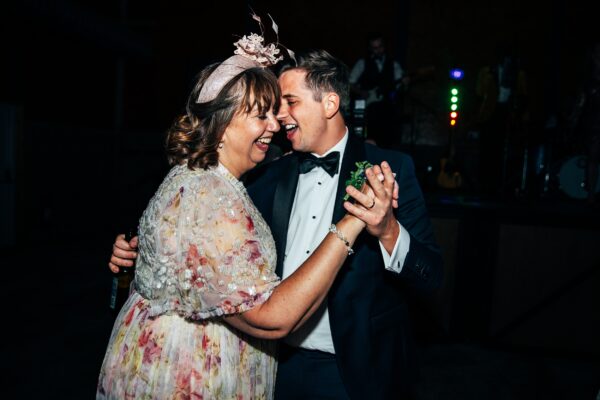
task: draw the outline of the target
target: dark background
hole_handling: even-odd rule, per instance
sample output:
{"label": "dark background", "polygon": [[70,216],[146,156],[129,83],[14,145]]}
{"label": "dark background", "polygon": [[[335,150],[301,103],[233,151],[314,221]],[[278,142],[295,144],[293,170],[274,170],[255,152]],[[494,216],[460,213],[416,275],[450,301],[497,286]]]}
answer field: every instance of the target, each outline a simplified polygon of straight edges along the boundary
{"label": "dark background", "polygon": [[413,88],[411,95],[427,107],[424,126],[412,139],[415,145],[430,145],[433,153],[447,141],[445,121],[447,70],[456,66],[465,69],[464,119],[468,121],[474,102],[474,85],[478,69],[497,60],[499,48],[512,48],[521,59],[528,75],[532,132],[541,132],[548,116],[568,108],[581,82],[586,47],[599,36],[589,7],[585,1],[552,1],[543,3],[516,1],[474,2],[465,0],[449,2],[384,1],[378,0],[361,3],[309,1],[297,2],[233,1],[37,1],[29,0],[3,4],[2,23],[3,62],[0,67],[1,100],[16,119],[16,159],[5,175],[17,175],[17,236],[24,241],[37,229],[63,235],[80,229],[83,218],[92,232],[115,229],[121,219],[113,216],[125,205],[142,208],[165,169],[162,147],[163,133],[182,108],[193,76],[206,64],[230,56],[236,37],[259,29],[248,14],[250,6],[266,19],[269,12],[281,29],[280,42],[297,51],[315,47],[324,47],[351,65],[364,53],[366,32],[379,29],[388,37],[388,49],[400,60],[407,73],[429,65],[435,67],[435,76]]}
{"label": "dark background", "polygon": [[[165,130],[183,107],[193,76],[206,64],[229,57],[237,37],[259,29],[249,15],[250,6],[267,21],[268,12],[280,27],[280,41],[290,49],[325,48],[351,65],[364,53],[366,32],[379,29],[388,37],[388,48],[409,72],[433,65],[434,75],[409,89],[409,110],[421,109],[419,119],[397,127],[397,148],[412,154],[445,259],[446,276],[443,288],[431,299],[415,299],[415,324],[422,346],[424,379],[422,398],[523,398],[593,398],[600,387],[599,242],[600,213],[554,188],[544,200],[533,190],[527,198],[481,200],[476,193],[444,192],[429,185],[427,167],[435,168],[447,144],[446,111],[447,71],[452,67],[464,68],[464,128],[458,132],[468,160],[468,123],[475,109],[474,85],[478,69],[495,61],[501,48],[510,47],[521,58],[528,77],[531,136],[541,143],[552,141],[543,135],[550,115],[562,122],[580,85],[588,46],[599,38],[598,23],[589,1],[416,1],[404,0],[271,2],[267,1],[26,1],[2,3],[0,17],[0,103],[2,115],[1,230],[0,254],[5,278],[6,329],[10,339],[3,342],[3,377],[25,398],[91,398],[114,317],[107,310],[111,276],[106,265],[115,235],[135,223],[168,169],[162,146]],[[557,160],[581,152],[575,144],[553,149]]]}

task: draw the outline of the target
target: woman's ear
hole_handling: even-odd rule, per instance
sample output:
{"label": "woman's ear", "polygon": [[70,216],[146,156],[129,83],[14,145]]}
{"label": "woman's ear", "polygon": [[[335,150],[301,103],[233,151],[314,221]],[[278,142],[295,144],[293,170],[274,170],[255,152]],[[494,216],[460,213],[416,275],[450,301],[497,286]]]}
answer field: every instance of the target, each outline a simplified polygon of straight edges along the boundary
{"label": "woman's ear", "polygon": [[334,117],[339,110],[340,104],[340,99],[338,95],[334,92],[328,92],[324,97],[324,102],[325,114],[328,119]]}

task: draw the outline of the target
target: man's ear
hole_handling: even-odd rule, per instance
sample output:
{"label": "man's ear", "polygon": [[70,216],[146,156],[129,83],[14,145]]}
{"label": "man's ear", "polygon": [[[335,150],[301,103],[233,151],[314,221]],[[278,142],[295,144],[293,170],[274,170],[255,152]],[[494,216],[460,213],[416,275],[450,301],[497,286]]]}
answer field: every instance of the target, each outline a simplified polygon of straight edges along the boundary
{"label": "man's ear", "polygon": [[325,114],[328,119],[333,117],[339,111],[340,103],[340,99],[338,95],[334,92],[330,92],[324,95],[323,102],[325,110]]}

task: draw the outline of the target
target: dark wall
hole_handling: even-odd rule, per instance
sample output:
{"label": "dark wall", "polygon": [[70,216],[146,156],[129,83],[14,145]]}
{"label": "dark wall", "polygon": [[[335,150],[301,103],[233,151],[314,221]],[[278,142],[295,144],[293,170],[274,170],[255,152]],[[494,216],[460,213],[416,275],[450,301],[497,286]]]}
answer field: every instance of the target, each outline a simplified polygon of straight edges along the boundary
{"label": "dark wall", "polygon": [[[463,123],[469,124],[478,108],[474,92],[477,75],[481,67],[498,62],[502,52],[510,51],[519,58],[527,78],[528,105],[532,129],[541,130],[548,117],[553,113],[563,118],[581,82],[584,69],[586,48],[600,37],[589,2],[556,0],[545,2],[509,0],[485,2],[460,0],[449,2],[411,2],[406,57],[406,68],[410,70],[429,65],[436,65],[436,81],[423,85],[417,96],[431,108],[442,113],[446,110],[445,97],[440,95],[446,87],[448,68],[459,67],[465,69],[465,77],[462,85],[466,90]],[[437,143],[445,141],[441,137]]]}
{"label": "dark wall", "polygon": [[[555,1],[539,6],[529,2],[510,1],[483,3],[464,0],[452,2],[431,2],[376,0],[361,3],[309,1],[298,2],[238,1],[93,1],[79,2],[63,0],[43,1],[3,2],[1,17],[3,61],[0,65],[0,102],[19,108],[21,121],[18,136],[18,192],[17,223],[22,241],[33,231],[45,231],[55,237],[82,229],[104,236],[119,229],[125,219],[136,219],[167,168],[161,153],[164,132],[182,107],[193,76],[203,65],[230,56],[236,37],[258,29],[249,15],[249,5],[266,20],[269,12],[279,26],[281,43],[296,51],[314,47],[325,47],[351,65],[364,51],[364,37],[368,31],[380,30],[389,38],[389,48],[402,61],[407,72],[432,64],[436,69],[436,78],[414,87],[413,94],[421,99],[435,119],[444,113],[446,68],[456,65],[466,68],[465,86],[472,87],[477,68],[493,58],[499,45],[514,44],[527,65],[535,120],[543,121],[545,115],[575,92],[580,74],[585,46],[593,34],[590,11],[582,2]],[[425,124],[415,135],[430,136],[429,144],[443,145],[446,132],[437,124]],[[81,222],[84,215],[88,219],[84,229]]]}
{"label": "dark wall", "polygon": [[600,232],[587,223],[583,215],[572,215],[560,224],[557,218],[543,217],[544,223],[522,216],[513,222],[516,210],[506,213],[466,208],[451,217],[432,217],[435,234],[444,256],[444,281],[442,287],[415,315],[420,337],[453,337],[485,342],[499,346],[527,349],[536,352],[550,352],[597,358],[600,353],[597,337],[600,326],[600,318],[592,306],[599,302],[600,258],[594,247],[600,238]]}

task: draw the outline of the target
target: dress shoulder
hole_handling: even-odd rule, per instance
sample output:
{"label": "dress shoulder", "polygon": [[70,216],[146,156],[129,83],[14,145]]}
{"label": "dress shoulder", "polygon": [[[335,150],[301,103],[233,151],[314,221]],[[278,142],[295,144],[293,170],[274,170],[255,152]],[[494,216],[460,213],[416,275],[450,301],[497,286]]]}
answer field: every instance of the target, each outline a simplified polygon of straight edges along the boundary
{"label": "dress shoulder", "polygon": [[168,312],[176,312],[190,319],[203,319],[246,310],[267,299],[279,281],[274,273],[275,253],[270,232],[251,202],[241,182],[214,169],[203,171],[181,170],[177,173],[169,174],[146,210],[140,224],[140,252],[136,280],[136,288],[153,303],[152,313],[156,315]]}

